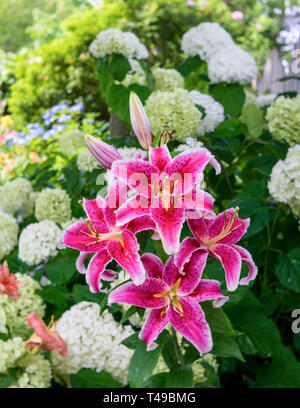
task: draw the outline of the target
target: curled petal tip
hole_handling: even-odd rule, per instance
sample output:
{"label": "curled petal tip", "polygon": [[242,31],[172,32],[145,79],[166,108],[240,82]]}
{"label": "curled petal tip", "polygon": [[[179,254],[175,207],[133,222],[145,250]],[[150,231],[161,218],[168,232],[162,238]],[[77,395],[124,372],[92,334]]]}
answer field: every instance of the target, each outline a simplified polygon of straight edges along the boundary
{"label": "curled petal tip", "polygon": [[152,137],[149,120],[146,113],[141,101],[137,95],[132,91],[130,94],[130,100],[129,104],[130,112],[130,117],[133,130],[138,139],[140,144],[145,150],[149,150],[152,144]]}

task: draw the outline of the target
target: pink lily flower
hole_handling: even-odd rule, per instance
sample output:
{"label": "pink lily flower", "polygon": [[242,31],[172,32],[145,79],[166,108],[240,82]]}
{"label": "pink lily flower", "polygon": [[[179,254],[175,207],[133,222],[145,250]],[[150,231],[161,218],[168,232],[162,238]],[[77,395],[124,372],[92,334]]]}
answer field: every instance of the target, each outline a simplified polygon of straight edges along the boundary
{"label": "pink lily flower", "polygon": [[108,169],[111,169],[112,163],[116,160],[123,159],[118,150],[112,146],[93,136],[89,135],[85,135],[85,141],[86,145],[90,152],[101,165]]}
{"label": "pink lily flower", "polygon": [[[254,262],[250,253],[245,249],[236,244],[246,232],[250,223],[250,219],[240,219],[237,213],[238,209],[231,208],[221,213],[213,220],[201,218],[188,220],[188,225],[196,238],[188,237],[183,241],[179,251],[175,256],[175,262],[179,270],[183,270],[186,262],[188,262],[194,251],[201,249],[220,261],[225,271],[226,282],[228,291],[233,291],[237,288],[239,283],[242,285],[248,285],[251,280],[254,280],[257,274],[257,267]],[[242,261],[244,261],[248,264],[249,270],[248,276],[240,280]]]}
{"label": "pink lily flower", "polygon": [[1,267],[0,265],[0,294],[6,294],[7,296],[13,300],[17,300],[20,296],[19,289],[25,285],[25,282],[18,281],[15,275],[11,273],[9,273],[9,269],[6,260]]}
{"label": "pink lily flower", "polygon": [[152,135],[150,127],[150,123],[142,103],[137,95],[133,91],[130,94],[130,99],[129,103],[130,113],[131,122],[133,130],[138,139],[141,146],[146,150],[150,148],[152,144]]}
{"label": "pink lily flower", "polygon": [[158,148],[149,148],[149,162],[138,160],[129,160],[115,161],[112,166],[112,173],[138,192],[137,196],[129,200],[116,211],[117,219],[117,225],[121,226],[133,219],[146,215],[150,215],[155,224],[163,244],[165,252],[170,255],[178,252],[181,230],[186,216],[189,216],[191,211],[201,211],[202,215],[213,217],[213,205],[214,199],[207,193],[196,189],[197,182],[208,162],[220,173],[220,166],[207,149],[202,149],[196,152],[179,154],[173,160],[166,145]]}
{"label": "pink lily flower", "polygon": [[[135,235],[139,231],[150,229],[155,229],[155,225],[149,216],[144,216],[125,224],[121,227],[116,225],[116,217],[114,212],[126,198],[127,194],[127,185],[116,183],[109,187],[107,195],[104,200],[99,196],[93,200],[83,200],[83,206],[87,215],[87,220],[77,222],[64,231],[63,240],[63,245],[81,251],[76,263],[78,272],[86,274],[86,280],[92,292],[99,292],[101,289],[101,283],[100,279],[110,281],[114,279],[116,272],[104,268],[113,258],[128,272],[135,284],[139,285],[144,282],[146,274],[138,253],[139,249],[139,245]],[[86,270],[84,263],[87,256],[92,253],[96,254],[91,259]]]}
{"label": "pink lily flower", "polygon": [[108,299],[108,304],[123,302],[128,304],[151,309],[150,314],[143,326],[139,336],[146,343],[148,351],[153,350],[157,345],[154,341],[166,326],[169,323],[198,349],[201,354],[208,352],[212,349],[212,338],[209,326],[199,302],[214,299],[214,307],[220,307],[229,299],[220,291],[220,282],[213,280],[201,279],[206,263],[207,255],[206,251],[198,250],[193,253],[189,262],[185,263],[184,274],[180,273],[174,262],[174,256],[170,257],[165,266],[157,256],[149,253],[143,254],[141,258],[148,275],[148,277],[142,285],[136,286],[130,282],[118,287],[111,292]]}
{"label": "pink lily flower", "polygon": [[47,327],[44,322],[37,316],[35,312],[33,312],[27,316],[27,323],[29,327],[33,329],[35,333],[31,337],[26,343],[26,349],[37,349],[41,347],[45,350],[50,352],[54,352],[59,351],[59,353],[62,357],[66,357],[68,354],[67,344],[66,343],[55,329],[54,315],[52,318],[50,323]]}

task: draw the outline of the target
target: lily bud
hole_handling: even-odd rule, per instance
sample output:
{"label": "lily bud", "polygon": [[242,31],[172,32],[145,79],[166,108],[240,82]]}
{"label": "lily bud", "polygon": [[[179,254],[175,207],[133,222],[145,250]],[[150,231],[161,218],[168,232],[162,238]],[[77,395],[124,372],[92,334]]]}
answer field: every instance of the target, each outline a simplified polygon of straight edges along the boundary
{"label": "lily bud", "polygon": [[130,115],[132,127],[134,132],[138,139],[140,144],[145,150],[149,150],[152,144],[152,137],[149,120],[142,104],[138,96],[134,92],[130,92],[130,104],[129,102],[130,109]]}
{"label": "lily bud", "polygon": [[85,135],[85,142],[87,147],[91,153],[100,164],[106,168],[110,170],[114,161],[122,159],[122,157],[118,151],[112,146],[91,135]]}

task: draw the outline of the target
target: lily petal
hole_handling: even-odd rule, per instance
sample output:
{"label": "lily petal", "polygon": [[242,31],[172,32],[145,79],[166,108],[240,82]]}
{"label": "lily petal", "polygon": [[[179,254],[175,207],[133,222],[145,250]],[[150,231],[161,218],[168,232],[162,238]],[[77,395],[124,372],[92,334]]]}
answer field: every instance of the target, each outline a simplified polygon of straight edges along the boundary
{"label": "lily petal", "polygon": [[194,252],[193,252],[190,258],[189,262],[186,262],[183,269],[181,273],[181,280],[180,284],[178,288],[178,294],[181,296],[186,296],[193,292],[199,283],[202,277],[203,272],[205,268],[207,259],[208,253],[207,249],[200,249]]}
{"label": "lily petal", "polygon": [[182,242],[180,245],[179,250],[174,256],[174,261],[180,271],[182,270],[185,263],[189,261],[192,254],[192,253],[200,248],[199,242],[196,238],[190,237],[186,237]]}
{"label": "lily petal", "polygon": [[248,276],[244,278],[241,279],[239,283],[242,285],[248,285],[250,281],[254,280],[256,278],[258,270],[257,266],[255,264],[251,255],[246,249],[241,247],[237,245],[233,245],[233,248],[237,250],[241,256],[242,257],[242,261],[244,261],[248,264],[249,270]]}
{"label": "lily petal", "polygon": [[151,208],[151,216],[156,225],[156,228],[161,238],[165,252],[170,255],[177,253],[179,248],[180,236],[183,224],[185,220],[184,208],[170,208],[166,209],[161,206],[158,208]]}
{"label": "lily petal", "polygon": [[169,321],[166,313],[164,313],[164,309],[152,309],[146,321],[143,326],[141,331],[138,337],[145,342],[147,346],[147,351],[153,350],[158,346],[154,342],[158,336],[166,326]]}
{"label": "lily petal", "polygon": [[222,293],[220,287],[220,282],[216,280],[210,280],[202,279],[194,290],[189,296],[196,300],[196,301],[201,302],[209,300],[214,300],[213,305],[215,307],[221,307],[229,298]]}
{"label": "lily petal", "polygon": [[138,286],[131,282],[126,283],[118,287],[111,292],[108,298],[108,303],[109,305],[113,303],[121,302],[141,307],[155,309],[160,309],[168,305],[168,299],[161,297],[155,297],[154,295],[165,292],[169,289],[167,285],[162,281],[154,278],[149,278],[142,284]]}
{"label": "lily petal", "polygon": [[108,252],[108,251],[104,250],[95,254],[92,258],[87,269],[86,277],[86,281],[90,288],[90,291],[94,293],[99,292],[101,289],[101,283],[100,279],[102,279],[102,274],[104,273],[105,267],[112,259],[112,258]]}
{"label": "lily petal", "polygon": [[162,145],[164,146],[157,148],[153,148],[151,146],[149,150],[150,162],[154,165],[162,172],[167,164],[172,160],[172,158],[168,149],[167,145]]}
{"label": "lily petal", "polygon": [[141,259],[147,273],[148,277],[153,278],[162,279],[163,272],[164,268],[164,266],[160,258],[157,256],[151,253],[146,253],[141,256]]}
{"label": "lily petal", "polygon": [[241,264],[242,260],[241,256],[237,250],[230,246],[222,244],[217,244],[213,250],[213,254],[216,258],[220,260],[225,271],[226,282],[228,291],[233,291],[237,289],[240,277],[241,269]]}
{"label": "lily petal", "polygon": [[84,274],[87,272],[86,268],[84,264],[85,260],[89,254],[89,252],[80,252],[80,253],[76,261],[76,268],[79,273]]}
{"label": "lily petal", "polygon": [[188,224],[189,227],[194,236],[197,238],[200,243],[200,244],[204,245],[204,241],[209,238],[209,230],[210,226],[213,221],[213,220],[201,217],[202,218],[191,218],[187,220]]}
{"label": "lily petal", "polygon": [[88,200],[83,198],[83,206],[86,213],[88,217],[91,221],[100,222],[98,221],[104,222],[103,208],[105,207],[104,201],[99,195],[96,199],[92,200]]}
{"label": "lily petal", "polygon": [[114,281],[116,277],[118,274],[117,272],[110,269],[105,269],[101,275],[101,279],[107,281]]}
{"label": "lily petal", "polygon": [[197,301],[190,297],[186,297],[182,298],[178,298],[183,308],[183,313],[181,314],[175,311],[173,307],[170,307],[167,312],[168,317],[170,322],[177,331],[194,345],[199,351],[201,355],[210,351],[213,345],[211,332],[208,324],[206,321],[204,313]]}
{"label": "lily petal", "polygon": [[[204,191],[200,190],[193,189],[192,191],[187,194],[183,197],[184,206],[186,210],[197,210],[197,217],[194,216],[194,212],[191,212],[191,218],[198,218],[200,213],[202,217],[213,217],[214,219],[214,214],[213,207],[215,199],[208,193]],[[190,218],[189,216],[190,212],[186,212],[186,218]]]}
{"label": "lily petal", "polygon": [[130,221],[126,227],[126,228],[135,234],[140,231],[147,230],[155,230],[156,227],[154,221],[147,215],[145,215],[132,220],[133,221]]}
{"label": "lily petal", "polygon": [[122,233],[123,243],[118,240],[114,240],[109,242],[107,247],[110,254],[129,274],[136,285],[142,284],[145,280],[146,274],[144,267],[141,261],[138,253],[139,249],[139,245],[135,236],[130,230],[126,230]]}
{"label": "lily petal", "polygon": [[[96,238],[91,233],[90,227],[86,221],[79,221],[68,228],[64,231],[63,236],[63,245],[84,252],[92,253],[100,251],[106,248],[107,241],[100,241],[96,242]],[[109,232],[105,224],[101,222],[94,222],[90,224],[93,232],[97,231],[101,233],[105,233]]]}
{"label": "lily petal", "polygon": [[[241,219],[237,216],[236,211],[233,207],[221,213],[210,223],[209,232],[209,237],[213,238],[221,234],[224,229],[230,226],[229,233],[225,237],[220,239],[217,243],[228,244],[233,244],[239,241],[246,232],[248,227],[250,223],[250,219]],[[235,216],[234,220],[232,221],[233,216]]]}
{"label": "lily petal", "polygon": [[143,204],[143,198],[145,199],[144,197],[139,196],[135,196],[128,200],[121,206],[115,211],[116,219],[116,225],[121,226],[122,226],[132,220],[136,219],[137,217],[141,217],[149,214],[150,212],[150,208],[148,199],[146,199],[147,201],[148,202],[143,205],[138,205],[141,200],[142,200],[142,204]]}

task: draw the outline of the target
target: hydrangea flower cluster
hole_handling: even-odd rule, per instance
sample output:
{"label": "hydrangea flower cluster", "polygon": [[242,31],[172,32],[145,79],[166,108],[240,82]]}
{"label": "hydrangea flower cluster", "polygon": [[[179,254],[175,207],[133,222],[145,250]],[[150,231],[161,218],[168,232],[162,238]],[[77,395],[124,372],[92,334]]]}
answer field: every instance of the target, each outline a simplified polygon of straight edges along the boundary
{"label": "hydrangea flower cluster", "polygon": [[225,30],[217,23],[204,22],[188,30],[183,36],[181,46],[183,52],[190,56],[198,55],[208,63],[208,75],[212,83],[217,83],[224,82],[229,83],[238,82],[242,84],[248,84],[257,76],[258,72],[254,59],[245,51],[235,45],[229,33]]}
{"label": "hydrangea flower cluster", "polygon": [[140,41],[136,35],[131,32],[123,32],[118,29],[110,29],[99,32],[95,40],[89,45],[89,50],[93,56],[97,58],[101,57],[105,57],[107,55],[117,54],[121,54],[128,58],[145,59],[148,57],[148,52],[146,48]]}
{"label": "hydrangea flower cluster", "polygon": [[52,374],[50,362],[44,358],[41,354],[26,353],[25,342],[19,337],[15,337],[6,341],[0,340],[0,382],[3,377],[9,376],[8,371],[12,369],[20,369],[14,371],[19,372],[18,378],[7,387],[12,388],[49,388],[50,386]]}
{"label": "hydrangea flower cluster", "polygon": [[0,213],[0,261],[14,249],[17,244],[18,238],[19,227],[16,220],[11,215],[4,213]]}
{"label": "hydrangea flower cluster", "polygon": [[296,218],[300,219],[300,146],[299,144],[289,148],[286,158],[277,162],[275,166],[273,167],[268,185],[268,188],[271,195],[276,201],[289,205]]}
{"label": "hydrangea flower cluster", "polygon": [[71,200],[69,196],[65,190],[61,189],[57,189],[45,188],[38,194],[35,205],[35,216],[38,221],[48,220],[52,221],[56,223],[61,223],[67,221],[71,218]]}
{"label": "hydrangea flower cluster", "polygon": [[58,139],[59,148],[61,152],[67,156],[72,156],[76,154],[85,146],[84,143],[84,134],[82,131],[75,129],[68,131],[61,134]]}
{"label": "hydrangea flower cluster", "polygon": [[83,149],[79,154],[77,158],[77,166],[79,169],[80,170],[84,172],[91,172],[96,169],[99,168],[99,164],[97,161],[89,151],[88,149]]}
{"label": "hydrangea flower cluster", "polygon": [[299,131],[300,125],[300,95],[292,99],[282,96],[278,97],[273,105],[268,108],[266,117],[268,124],[269,129],[272,134],[274,138],[280,141],[285,142],[291,146],[295,144],[300,143],[300,135]]}
{"label": "hydrangea flower cluster", "polygon": [[31,194],[33,190],[32,185],[30,181],[24,178],[16,178],[15,180],[6,182],[3,186],[0,187],[0,207],[3,211],[12,215],[16,214],[20,214],[24,216],[29,216],[33,212],[34,202],[33,196]]}
{"label": "hydrangea flower cluster", "polygon": [[175,148],[175,151],[182,152],[186,152],[184,153],[196,151],[202,148],[203,148],[203,143],[195,138],[191,137],[190,137],[186,139],[184,144],[180,144],[179,146]]}
{"label": "hydrangea flower cluster", "polygon": [[22,261],[31,266],[37,265],[44,261],[49,257],[54,257],[57,253],[57,248],[61,242],[61,237],[62,231],[53,221],[45,220],[38,223],[34,223],[27,226],[20,235],[19,242],[19,257]]}
{"label": "hydrangea flower cluster", "polygon": [[196,107],[192,99],[187,90],[178,88],[169,92],[157,91],[151,94],[146,103],[145,107],[150,123],[152,131],[156,135],[162,126],[161,119],[162,118],[164,128],[174,130],[173,136],[175,140],[183,141],[188,137],[196,135],[200,126],[202,114]]}
{"label": "hydrangea flower cluster", "polygon": [[[117,276],[117,272],[106,267],[113,259],[127,272],[132,280],[113,289],[108,296],[108,305],[115,303],[123,303],[149,309],[150,312],[138,336],[146,343],[148,352],[157,346],[155,341],[159,335],[169,324],[196,347],[201,355],[210,351],[213,345],[211,331],[199,302],[213,300],[213,307],[221,307],[229,298],[222,293],[219,280],[203,279],[203,273],[209,256],[220,262],[224,270],[227,289],[230,292],[235,291],[239,285],[247,285],[257,276],[257,268],[250,253],[236,243],[246,234],[250,223],[250,219],[241,219],[238,215],[239,208],[230,208],[217,215],[213,211],[213,197],[198,188],[198,181],[203,179],[203,171],[207,165],[213,166],[217,174],[221,171],[220,165],[209,151],[203,147],[196,151],[179,154],[172,158],[167,146],[170,136],[169,130],[164,129],[153,139],[149,120],[139,98],[133,92],[130,97],[130,114],[132,127],[141,145],[148,152],[147,159],[124,160],[116,148],[90,136],[86,137],[87,146],[97,160],[111,170],[115,178],[109,188],[105,198],[98,197],[93,200],[82,200],[88,219],[70,226],[63,234],[63,245],[80,251],[76,264],[77,270],[85,275],[87,284],[92,292],[108,291],[102,288],[102,280],[113,281]],[[169,257],[164,265],[158,256],[151,253],[139,254],[139,244],[135,235],[142,230],[153,230],[152,239],[159,239],[165,252]],[[192,235],[180,242],[181,231],[186,220]],[[248,275],[241,277],[242,261],[248,265]],[[135,190],[136,196],[128,196],[129,190]],[[84,261],[92,254],[87,267]]]}
{"label": "hydrangea flower cluster", "polygon": [[177,70],[173,69],[155,68],[153,71],[153,76],[155,80],[155,90],[164,92],[165,91],[172,91],[176,89],[177,88],[184,88],[184,79],[180,73]]}
{"label": "hydrangea flower cluster", "polygon": [[122,340],[134,333],[130,326],[118,326],[111,313],[106,310],[100,315],[100,308],[98,304],[90,302],[82,302],[75,305],[69,310],[64,313],[57,323],[57,330],[68,346],[68,356],[64,358],[57,354],[52,355],[53,368],[55,374],[65,378],[71,373],[75,373],[83,367],[94,369],[98,371],[104,370],[108,372],[117,380],[123,384],[127,384],[129,363],[133,352],[121,344]]}
{"label": "hydrangea flower cluster", "polygon": [[198,131],[198,135],[202,136],[208,132],[213,132],[218,125],[224,121],[225,117],[224,113],[224,109],[222,105],[214,100],[211,96],[199,92],[194,90],[189,93],[195,104],[205,109],[204,116],[202,119]]}
{"label": "hydrangea flower cluster", "polygon": [[17,300],[11,299],[7,294],[0,294],[0,309],[3,310],[6,323],[6,325],[9,329],[12,336],[22,337],[23,339],[27,339],[31,332],[27,324],[26,318],[32,311],[36,312],[38,316],[42,318],[44,315],[46,306],[43,300],[36,292],[36,291],[41,289],[40,284],[29,276],[24,274],[16,273],[15,276],[17,280],[25,284],[19,289],[20,296]]}

